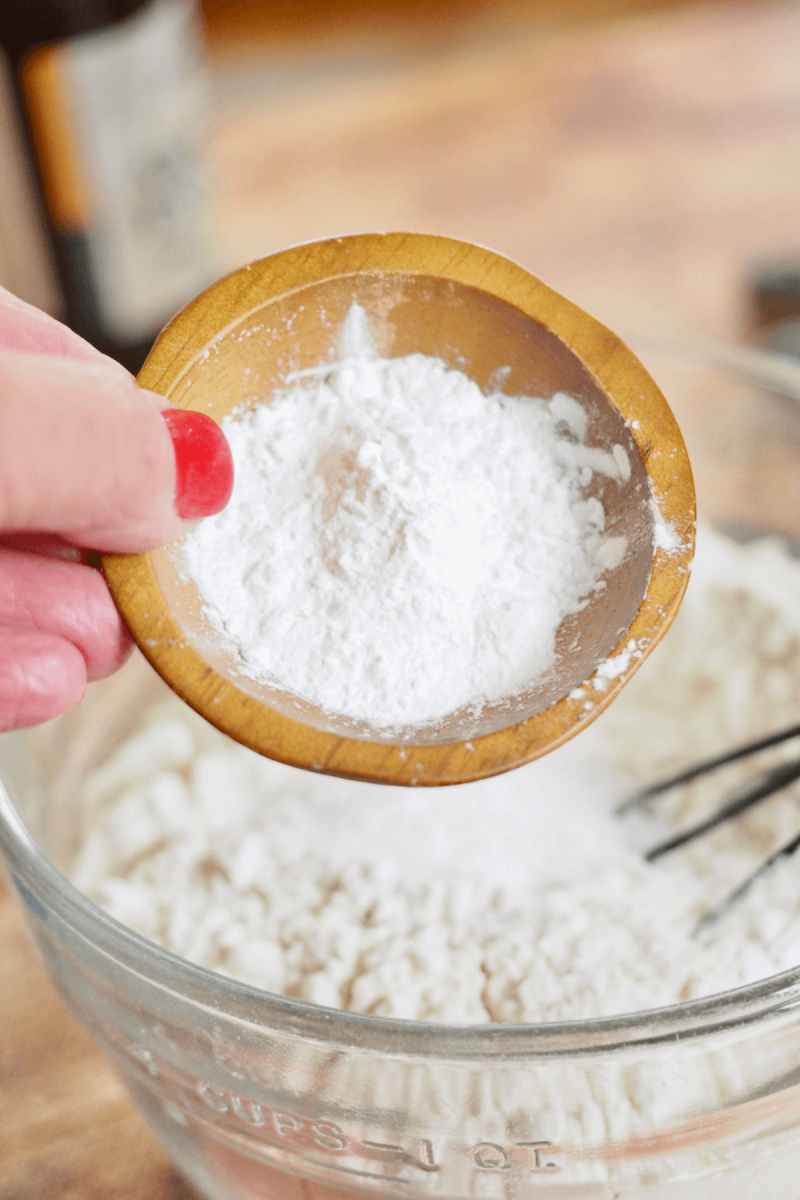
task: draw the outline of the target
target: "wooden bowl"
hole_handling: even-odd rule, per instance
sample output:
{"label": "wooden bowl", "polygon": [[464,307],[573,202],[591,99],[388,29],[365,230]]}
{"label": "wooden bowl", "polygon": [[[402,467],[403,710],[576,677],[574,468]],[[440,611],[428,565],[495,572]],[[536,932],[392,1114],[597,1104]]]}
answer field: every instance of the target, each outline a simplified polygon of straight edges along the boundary
{"label": "wooden bowl", "polygon": [[[663,396],[633,354],[606,328],[513,263],[486,249],[441,237],[412,234],[366,234],[301,245],[244,267],[216,283],[185,307],[161,333],[139,376],[139,383],[185,408],[206,412],[219,422],[230,410],[266,401],[288,372],[335,359],[338,330],[354,299],[369,312],[380,354],[398,357],[415,351],[438,356],[489,388],[499,367],[510,367],[501,387],[505,393],[547,397],[562,389],[579,399],[590,415],[588,444],[625,449],[633,469],[626,485],[596,474],[589,490],[604,502],[608,532],[628,537],[629,553],[584,610],[566,619],[558,631],[558,669],[513,699],[487,705],[478,716],[465,709],[432,726],[419,726],[401,740],[348,718],[334,716],[278,688],[259,684],[241,674],[232,655],[216,642],[193,583],[182,575],[180,541],[148,554],[104,556],[103,565],[111,591],[140,649],[175,692],[222,731],[262,754],[304,768],[360,779],[407,785],[439,785],[470,781],[515,768],[555,748],[587,725],[610,703],[669,626],[685,590],[692,553],[695,514],[692,475],[681,435]],[[657,546],[653,499],[665,523],[677,531],[680,547],[669,552]],[[609,658],[616,660],[616,674],[597,667]]]}

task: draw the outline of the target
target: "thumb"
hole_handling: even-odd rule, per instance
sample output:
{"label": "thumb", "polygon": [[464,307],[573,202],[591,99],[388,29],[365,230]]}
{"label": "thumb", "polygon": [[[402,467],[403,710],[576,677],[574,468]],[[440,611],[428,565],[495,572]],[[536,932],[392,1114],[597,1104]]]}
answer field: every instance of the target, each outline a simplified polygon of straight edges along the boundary
{"label": "thumb", "polygon": [[0,286],[0,347],[27,352],[48,354],[94,362],[103,362],[122,374],[126,370],[113,360],[102,354],[93,346],[60,322]]}
{"label": "thumb", "polygon": [[229,498],[233,480],[232,460],[224,435],[208,417],[169,407],[162,398],[138,388],[131,378],[102,359],[93,362],[7,351],[0,352],[0,532],[34,531],[58,534],[79,545],[100,550],[131,552],[154,548],[184,532],[189,522],[222,509]]}

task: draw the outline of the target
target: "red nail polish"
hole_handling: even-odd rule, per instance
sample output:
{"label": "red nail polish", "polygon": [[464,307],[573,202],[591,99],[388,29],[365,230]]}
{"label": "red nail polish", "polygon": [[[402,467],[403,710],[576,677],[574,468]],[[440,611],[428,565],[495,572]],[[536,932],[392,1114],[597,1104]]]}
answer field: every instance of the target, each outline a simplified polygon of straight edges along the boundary
{"label": "red nail polish", "polygon": [[232,455],[226,438],[214,421],[203,413],[174,408],[161,412],[173,442],[176,461],[176,482],[175,505],[178,515],[184,519],[196,519],[213,515],[225,507],[232,493],[234,476]]}

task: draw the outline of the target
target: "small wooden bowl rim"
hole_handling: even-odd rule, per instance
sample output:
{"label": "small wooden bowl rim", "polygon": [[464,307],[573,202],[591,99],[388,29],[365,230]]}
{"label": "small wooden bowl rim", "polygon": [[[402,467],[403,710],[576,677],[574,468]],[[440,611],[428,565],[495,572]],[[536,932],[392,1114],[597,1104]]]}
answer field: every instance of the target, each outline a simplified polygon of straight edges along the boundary
{"label": "small wooden bowl rim", "polygon": [[433,276],[478,288],[516,307],[566,344],[626,420],[646,467],[660,515],[682,540],[678,551],[656,549],[648,587],[632,624],[609,657],[622,653],[633,638],[639,649],[616,678],[597,689],[592,675],[579,695],[569,695],[522,722],[472,740],[433,745],[389,744],[345,737],[309,726],[264,705],[212,669],[186,638],[168,608],[149,553],[103,556],[103,566],[111,592],[140,650],[174,691],[220,730],[262,754],[297,767],[357,779],[394,784],[429,786],[468,782],[515,768],[552,750],[582,730],[610,704],[670,626],[686,589],[694,546],[695,497],[691,469],[681,434],[663,395],[636,357],[611,331],[516,264],[492,251],[449,238],[420,234],[389,233],[356,235],[300,245],[240,268],[209,287],[186,306],[162,331],[139,375],[140,385],[169,398],[181,379],[212,343],[272,300],[322,280],[364,272]]}

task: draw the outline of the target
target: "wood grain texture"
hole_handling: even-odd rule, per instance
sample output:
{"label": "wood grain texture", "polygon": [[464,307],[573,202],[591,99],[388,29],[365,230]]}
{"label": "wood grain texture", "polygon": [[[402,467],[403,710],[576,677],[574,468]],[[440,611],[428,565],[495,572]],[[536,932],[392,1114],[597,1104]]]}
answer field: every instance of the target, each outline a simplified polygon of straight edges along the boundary
{"label": "wood grain texture", "polygon": [[741,328],[745,283],[751,263],[800,250],[800,90],[796,68],[800,13],[793,3],[729,4],[659,14],[608,26],[517,40],[509,46],[436,54],[375,78],[358,75],[328,88],[248,105],[228,115],[214,142],[227,261],[233,266],[302,241],[369,229],[417,229],[473,241],[507,255],[623,336],[635,329],[687,329],[727,338]]}
{"label": "wood grain texture", "polygon": [[[341,45],[351,55],[355,46],[366,46],[372,54],[387,50],[429,53],[433,47],[497,36],[503,31],[540,35],[551,30],[607,22],[621,17],[694,6],[697,0],[366,0],[355,5],[352,0],[313,0],[299,5],[295,0],[200,0],[212,52],[217,56],[262,54],[274,47],[282,53],[295,51],[327,58]],[[726,4],[729,0],[706,0],[707,4]]]}
{"label": "wood grain texture", "polygon": [[[412,227],[480,241],[514,258],[618,331],[667,327],[731,337],[741,328],[744,280],[752,260],[800,251],[800,73],[797,69],[798,11],[795,4],[759,2],[669,13],[565,36],[531,37],[508,58],[491,46],[460,61],[415,62],[366,89],[358,82],[310,93],[298,101],[253,102],[218,123],[213,153],[220,172],[220,226],[230,267],[297,241],[364,228]],[[4,891],[0,909],[0,1200],[187,1200],[189,1194],[130,1105],[110,1067],[55,997],[28,938],[18,908]]]}

